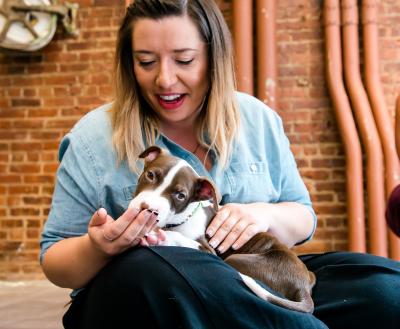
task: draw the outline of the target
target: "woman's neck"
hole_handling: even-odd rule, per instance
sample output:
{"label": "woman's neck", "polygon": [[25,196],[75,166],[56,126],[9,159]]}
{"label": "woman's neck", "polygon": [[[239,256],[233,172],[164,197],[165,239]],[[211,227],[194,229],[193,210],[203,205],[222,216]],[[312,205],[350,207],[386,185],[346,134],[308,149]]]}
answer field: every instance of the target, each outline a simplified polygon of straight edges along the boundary
{"label": "woman's neck", "polygon": [[194,154],[203,164],[208,171],[211,169],[212,165],[211,159],[208,154],[207,149],[201,146],[197,138],[195,126],[183,126],[180,124],[175,127],[171,125],[165,126],[161,125],[161,130],[164,135],[182,147]]}
{"label": "woman's neck", "polygon": [[161,124],[161,132],[167,137],[173,141],[186,149],[191,151],[195,149],[198,143],[195,125],[189,125],[183,126],[182,124],[170,125],[172,124],[165,125]]}

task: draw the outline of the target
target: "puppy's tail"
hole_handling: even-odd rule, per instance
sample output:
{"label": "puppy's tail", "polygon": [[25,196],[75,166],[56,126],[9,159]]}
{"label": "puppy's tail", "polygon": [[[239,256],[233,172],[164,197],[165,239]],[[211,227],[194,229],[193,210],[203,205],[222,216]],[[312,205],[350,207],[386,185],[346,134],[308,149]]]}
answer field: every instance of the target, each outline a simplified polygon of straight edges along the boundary
{"label": "puppy's tail", "polygon": [[239,272],[239,274],[242,278],[247,287],[259,297],[266,301],[273,303],[273,304],[281,306],[285,308],[297,311],[308,313],[312,313],[314,309],[314,305],[312,300],[310,296],[299,296],[300,301],[293,301],[274,295],[264,288],[259,284],[252,278],[246,275]]}

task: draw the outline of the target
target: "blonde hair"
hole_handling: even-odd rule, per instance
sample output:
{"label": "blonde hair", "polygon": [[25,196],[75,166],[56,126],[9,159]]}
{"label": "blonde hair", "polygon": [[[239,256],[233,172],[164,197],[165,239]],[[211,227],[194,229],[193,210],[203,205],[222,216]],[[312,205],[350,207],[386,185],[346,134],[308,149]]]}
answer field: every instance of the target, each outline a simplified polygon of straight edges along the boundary
{"label": "blonde hair", "polygon": [[[213,0],[135,0],[128,8],[118,33],[115,60],[115,99],[111,108],[111,113],[113,132],[113,145],[116,151],[119,163],[126,159],[130,167],[134,172],[138,171],[137,165],[138,155],[148,146],[154,144],[159,135],[159,123],[156,115],[141,95],[133,70],[133,56],[131,39],[134,22],[142,18],[160,19],[167,17],[188,15],[194,22],[198,28],[202,37],[208,48],[210,87],[196,127],[198,141],[203,146],[215,152],[218,160],[218,169],[222,170],[229,163],[235,137],[238,133],[240,118],[238,106],[236,102],[234,67],[231,36],[225,21],[218,7]],[[207,134],[207,141],[203,133]]]}

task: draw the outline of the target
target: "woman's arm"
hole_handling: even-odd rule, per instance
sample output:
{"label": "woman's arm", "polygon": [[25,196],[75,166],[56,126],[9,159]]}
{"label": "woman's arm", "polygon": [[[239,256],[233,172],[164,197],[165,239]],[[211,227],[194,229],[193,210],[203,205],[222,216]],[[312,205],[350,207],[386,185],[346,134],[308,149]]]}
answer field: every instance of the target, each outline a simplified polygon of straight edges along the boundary
{"label": "woman's arm", "polygon": [[302,204],[294,202],[283,202],[275,204],[255,204],[255,208],[254,210],[260,213],[267,213],[270,217],[270,225],[268,231],[270,233],[276,237],[283,243],[289,247],[292,247],[296,244],[305,240],[311,236],[314,230],[315,222],[314,215],[310,212],[309,208]]}
{"label": "woman's arm", "polygon": [[58,242],[53,245],[48,249],[43,258],[42,265],[43,270],[47,278],[56,285],[62,287],[74,289],[78,289],[83,287],[100,271],[102,267],[106,265],[111,258],[95,248],[90,240],[89,235],[87,234],[83,236],[65,239]]}
{"label": "woman's arm", "polygon": [[[114,256],[140,243],[145,244],[150,243],[155,245],[158,241],[153,241],[154,237],[150,237],[150,242],[142,239],[154,226],[156,222],[156,215],[146,210],[140,212],[136,209],[130,208],[120,217],[114,221],[107,213],[105,209],[101,209],[94,214],[89,224],[88,233],[82,236],[69,238],[59,241],[54,244],[48,249],[44,255],[42,263],[43,270],[48,279],[58,286],[76,289],[84,287]],[[164,239],[160,234],[159,238]]]}

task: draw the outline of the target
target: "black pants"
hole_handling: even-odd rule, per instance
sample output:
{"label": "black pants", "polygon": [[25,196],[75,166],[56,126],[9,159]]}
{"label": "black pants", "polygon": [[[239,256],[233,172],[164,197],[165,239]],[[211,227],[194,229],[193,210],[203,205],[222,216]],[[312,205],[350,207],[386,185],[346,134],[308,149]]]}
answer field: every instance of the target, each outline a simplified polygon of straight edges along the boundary
{"label": "black pants", "polygon": [[317,283],[313,291],[313,297],[316,307],[313,315],[287,310],[262,300],[249,291],[235,271],[215,256],[187,248],[175,247],[135,248],[117,257],[104,268],[88,286],[75,297],[63,320],[66,329],[129,328],[191,328],[195,329],[208,328],[286,328],[303,328],[307,329],[320,328],[364,328],[384,329],[400,328],[400,263],[376,256],[341,252],[303,256],[302,259],[317,276]]}

